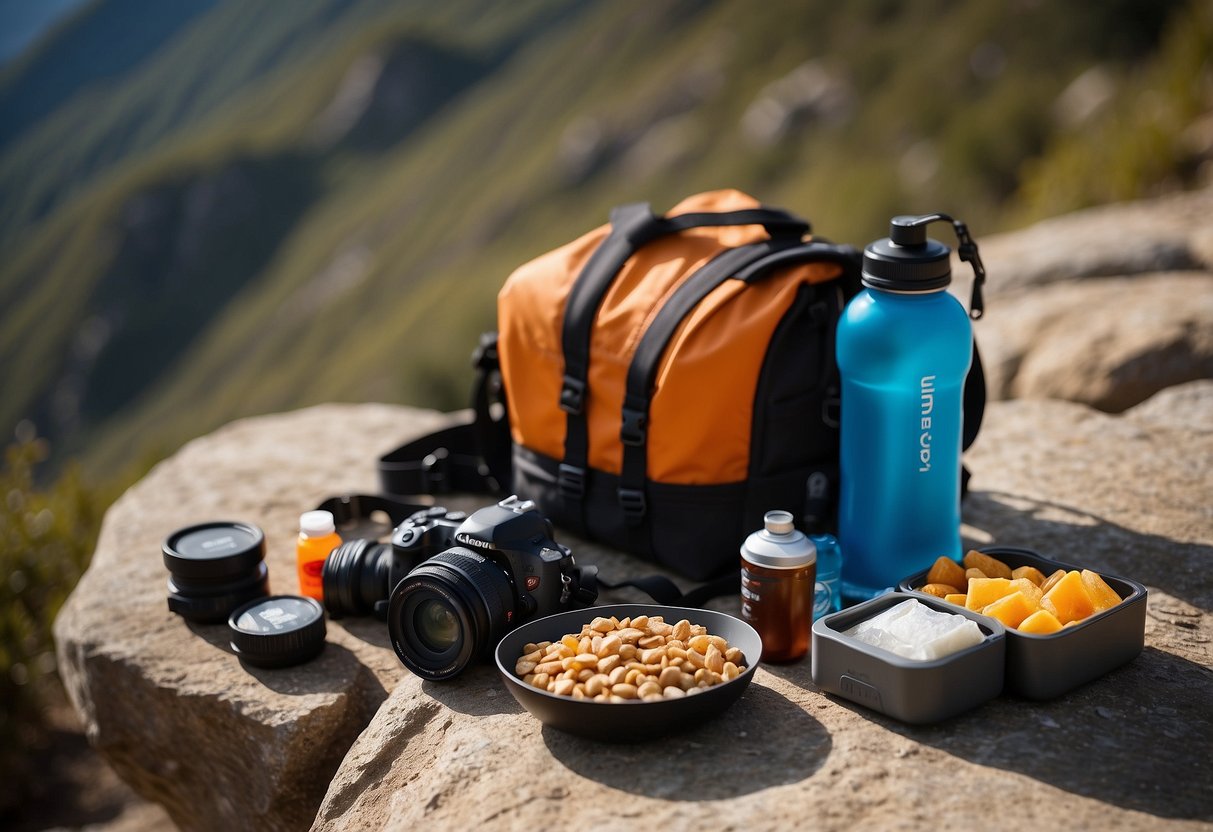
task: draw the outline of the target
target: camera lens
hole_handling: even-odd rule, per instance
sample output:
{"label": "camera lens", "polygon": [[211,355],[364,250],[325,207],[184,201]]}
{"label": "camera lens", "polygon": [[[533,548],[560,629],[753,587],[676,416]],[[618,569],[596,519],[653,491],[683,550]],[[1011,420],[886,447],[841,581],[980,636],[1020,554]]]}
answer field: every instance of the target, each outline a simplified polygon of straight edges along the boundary
{"label": "camera lens", "polygon": [[461,628],[457,618],[451,609],[435,599],[429,598],[418,604],[413,614],[413,628],[418,638],[427,649],[437,653],[450,649],[459,639]]}
{"label": "camera lens", "polygon": [[391,546],[364,539],[355,539],[342,544],[332,551],[325,561],[322,573],[324,603],[330,617],[336,619],[346,616],[365,616],[372,613],[376,603],[387,599],[388,591]]}
{"label": "camera lens", "polygon": [[514,594],[506,571],[487,557],[463,547],[454,547],[437,555],[416,568],[396,586],[391,595],[388,618],[389,635],[397,655],[412,672],[429,679],[446,679],[457,675],[471,662],[485,653],[510,628],[514,615]]}

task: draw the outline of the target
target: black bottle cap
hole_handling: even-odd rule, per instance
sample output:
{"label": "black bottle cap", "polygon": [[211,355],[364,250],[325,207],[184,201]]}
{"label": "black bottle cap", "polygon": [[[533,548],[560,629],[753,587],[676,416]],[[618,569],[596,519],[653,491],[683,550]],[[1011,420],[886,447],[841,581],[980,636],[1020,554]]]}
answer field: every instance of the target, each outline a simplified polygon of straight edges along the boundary
{"label": "black bottle cap", "polygon": [[865,286],[889,291],[920,292],[937,291],[947,287],[951,281],[950,259],[951,249],[939,241],[926,237],[926,217],[912,216],[896,216],[890,222],[890,236],[871,243],[865,249],[863,259],[862,281]]}
{"label": "black bottle cap", "polygon": [[228,620],[232,649],[242,661],[257,667],[274,668],[285,667],[306,662],[320,653],[325,644],[326,630],[323,608],[319,602],[307,597],[288,595],[276,595],[250,602],[232,612]]}

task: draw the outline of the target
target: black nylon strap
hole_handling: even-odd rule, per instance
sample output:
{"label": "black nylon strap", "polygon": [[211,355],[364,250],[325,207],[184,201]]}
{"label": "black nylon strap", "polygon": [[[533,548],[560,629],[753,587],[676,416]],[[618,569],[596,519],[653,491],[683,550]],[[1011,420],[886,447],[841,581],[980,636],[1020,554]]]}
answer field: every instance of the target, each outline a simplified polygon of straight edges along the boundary
{"label": "black nylon strap", "polygon": [[617,589],[627,587],[635,588],[646,594],[659,604],[671,606],[700,607],[709,600],[730,595],[738,595],[740,591],[740,570],[708,582],[685,593],[678,589],[672,580],[660,575],[648,575],[618,582],[608,582],[598,575],[597,584],[609,589]]}
{"label": "black nylon strap", "polygon": [[968,449],[975,439],[979,431],[983,418],[987,394],[983,363],[974,339],[972,363],[963,389],[962,449]]}
{"label": "black nylon strap", "polygon": [[588,435],[585,414],[590,344],[594,320],[607,292],[626,262],[641,246],[659,237],[698,227],[761,224],[774,237],[798,239],[810,231],[809,224],[785,211],[763,208],[714,213],[703,212],[666,217],[656,217],[648,204],[622,205],[611,212],[611,231],[591,256],[570,291],[562,324],[562,349],[566,368],[558,405],[567,413],[564,455],[558,477],[559,490],[566,503],[566,517],[576,531],[584,533],[583,503],[588,457]]}
{"label": "black nylon strap", "polygon": [[431,509],[429,504],[413,503],[381,495],[347,494],[326,498],[316,509],[330,511],[334,516],[335,523],[339,528],[349,523],[370,519],[374,512],[382,511],[389,517],[393,527],[397,526],[416,512]]}
{"label": "black nylon strap", "polygon": [[464,421],[400,446],[379,459],[378,468],[381,488],[386,494],[397,495],[443,494],[454,492],[495,492],[488,470],[478,450],[474,421]]}
{"label": "black nylon strap", "polygon": [[421,495],[461,492],[498,494],[510,486],[511,447],[505,393],[500,379],[496,332],[483,334],[473,357],[473,365],[476,370],[472,418],[406,443],[384,455],[377,461],[381,490],[390,495]]}

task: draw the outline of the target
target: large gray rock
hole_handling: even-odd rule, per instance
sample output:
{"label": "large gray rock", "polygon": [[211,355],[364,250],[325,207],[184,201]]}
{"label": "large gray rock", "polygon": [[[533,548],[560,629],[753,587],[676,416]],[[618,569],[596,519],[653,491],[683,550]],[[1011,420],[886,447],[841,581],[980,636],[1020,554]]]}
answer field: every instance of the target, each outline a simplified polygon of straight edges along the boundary
{"label": "large gray rock", "polygon": [[615,746],[586,741],[544,728],[518,706],[488,668],[478,668],[451,684],[402,680],[351,749],[333,780],[315,821],[316,830],[442,828],[613,828],[641,823],[647,828],[879,828],[910,827],[1038,829],[1054,827],[1136,829],[1187,828],[1186,818],[1213,821],[1213,759],[1202,750],[1213,746],[1213,623],[1207,613],[1213,604],[1213,381],[1167,392],[1119,418],[1066,402],[995,402],[971,459],[974,489],[965,507],[966,543],[1016,545],[1143,581],[1150,589],[1146,651],[1129,665],[1050,703],[1003,697],[938,727],[912,728],[820,693],[810,679],[810,663],[761,667],[750,690],[724,717],[685,733],[647,744]]}
{"label": "large gray rock", "polygon": [[[348,619],[342,624],[329,623],[327,647],[320,657],[300,668],[246,671],[229,650],[226,625],[194,626],[168,611],[161,543],[174,529],[218,518],[252,521],[265,531],[272,593],[298,593],[294,550],[299,514],[331,494],[377,492],[374,459],[407,439],[432,431],[450,419],[435,412],[388,405],[327,405],[289,413],[239,421],[187,445],[128,491],[108,510],[91,565],[55,623],[61,677],[93,744],[139,795],[164,805],[175,822],[185,830],[307,828],[344,753],[397,682],[408,676],[389,646],[385,625],[375,620]],[[584,544],[576,545],[609,576],[623,574],[625,556]],[[474,509],[486,499],[465,497],[448,502],[452,508]],[[621,600],[638,600],[634,591],[616,596]]]}
{"label": "large gray rock", "polygon": [[[1084,403],[1109,412],[1121,411],[1170,386],[1213,376],[1213,222],[1213,187],[1200,191],[1153,200],[1099,207],[1044,221],[1027,228],[980,238],[981,253],[988,272],[986,316],[973,326],[985,365],[990,398],[1057,398]],[[968,303],[970,268],[954,259],[955,293]]]}
{"label": "large gray rock", "polygon": [[1119,412],[1141,402],[1160,390],[1182,383],[1213,376],[1213,272],[1174,272],[1092,280],[1065,281],[1006,295],[991,303],[987,315],[975,325],[991,398],[1055,398],[1084,403],[1104,411]]}
{"label": "large gray rock", "polygon": [[[783,828],[811,817],[827,825],[981,824],[993,795],[1019,795],[1005,826],[1026,829],[1062,815],[1081,827],[1159,827],[1181,818],[1213,818],[1208,790],[1188,787],[1213,775],[1207,754],[1174,754],[1177,744],[1196,750],[1213,743],[1208,703],[1213,696],[1210,556],[1213,532],[1207,496],[1213,489],[1213,383],[1200,382],[1165,393],[1118,418],[1065,402],[995,402],[971,459],[974,491],[965,509],[967,542],[1017,544],[1141,580],[1151,587],[1146,652],[1129,666],[1052,703],[1033,703],[1003,698],[939,727],[913,729],[820,694],[810,680],[809,663],[761,668],[752,689],[722,719],[648,746],[610,746],[576,739],[543,727],[520,709],[486,666],[448,684],[424,683],[401,670],[377,621],[330,622],[328,647],[320,659],[295,669],[248,673],[226,649],[221,627],[189,627],[165,610],[159,543],[176,526],[212,517],[247,517],[266,528],[274,589],[293,592],[292,545],[296,514],[332,491],[369,489],[370,460],[387,446],[438,423],[438,415],[386,406],[331,406],[243,421],[194,443],[152,472],[110,511],[93,566],[57,622],[62,672],[94,742],[138,792],[165,805],[182,828],[306,828],[403,828],[423,819],[445,828],[614,824],[633,816],[658,825]],[[581,557],[613,575],[652,568],[566,537]]]}
{"label": "large gray rock", "polygon": [[1101,206],[1045,220],[1023,229],[979,238],[982,258],[991,276],[985,291],[992,297],[1058,281],[1172,271],[1213,271],[1213,187],[1160,199]]}

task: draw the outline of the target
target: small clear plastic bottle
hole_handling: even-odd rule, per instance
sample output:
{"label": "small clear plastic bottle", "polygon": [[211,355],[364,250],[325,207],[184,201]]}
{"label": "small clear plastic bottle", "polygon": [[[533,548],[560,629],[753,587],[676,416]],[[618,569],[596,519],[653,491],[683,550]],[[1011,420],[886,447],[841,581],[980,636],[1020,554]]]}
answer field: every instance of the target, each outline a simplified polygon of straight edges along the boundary
{"label": "small clear plastic bottle", "polygon": [[840,611],[842,604],[841,571],[841,553],[837,539],[832,534],[810,534],[809,539],[815,545],[817,552],[816,586],[813,616],[814,620],[830,613]]}
{"label": "small clear plastic bottle", "polygon": [[303,513],[300,518],[300,532],[297,543],[297,571],[301,594],[323,602],[323,582],[322,577],[324,562],[333,549],[341,545],[342,540],[336,532],[333,514],[329,511],[317,510]]}

